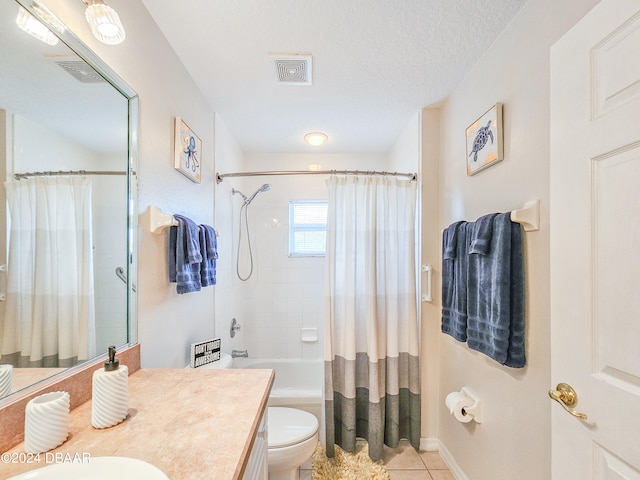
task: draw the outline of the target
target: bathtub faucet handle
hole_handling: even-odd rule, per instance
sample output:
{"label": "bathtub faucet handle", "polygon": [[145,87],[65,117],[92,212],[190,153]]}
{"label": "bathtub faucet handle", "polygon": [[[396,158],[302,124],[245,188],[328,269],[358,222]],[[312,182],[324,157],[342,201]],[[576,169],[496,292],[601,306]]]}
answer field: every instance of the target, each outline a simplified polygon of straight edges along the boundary
{"label": "bathtub faucet handle", "polygon": [[231,354],[232,358],[237,358],[239,357],[248,358],[248,351],[246,350],[232,350],[232,352]]}
{"label": "bathtub faucet handle", "polygon": [[233,318],[231,324],[230,330],[230,334],[231,338],[234,338],[237,332],[240,330],[241,326],[237,321],[235,318]]}

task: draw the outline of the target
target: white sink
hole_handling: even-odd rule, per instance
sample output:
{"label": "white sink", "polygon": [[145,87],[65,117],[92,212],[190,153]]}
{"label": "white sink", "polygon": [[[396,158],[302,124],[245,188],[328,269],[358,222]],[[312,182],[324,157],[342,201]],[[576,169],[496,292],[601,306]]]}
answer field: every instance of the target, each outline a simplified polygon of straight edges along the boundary
{"label": "white sink", "polygon": [[[141,460],[125,457],[92,457],[81,463],[56,463],[11,477],[6,480],[129,480],[171,480],[158,468]],[[45,454],[41,454],[42,459]]]}

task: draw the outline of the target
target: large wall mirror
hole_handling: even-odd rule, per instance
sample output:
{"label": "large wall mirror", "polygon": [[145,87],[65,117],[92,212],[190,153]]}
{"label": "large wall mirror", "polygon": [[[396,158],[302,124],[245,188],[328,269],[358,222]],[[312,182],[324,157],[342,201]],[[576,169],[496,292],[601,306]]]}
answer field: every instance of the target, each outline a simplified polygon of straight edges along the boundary
{"label": "large wall mirror", "polygon": [[40,3],[30,0],[0,0],[0,170],[5,173],[4,184],[0,190],[0,215],[0,397],[4,397],[104,353],[109,345],[119,346],[136,342],[135,291],[136,257],[135,249],[137,96],[117,75]]}

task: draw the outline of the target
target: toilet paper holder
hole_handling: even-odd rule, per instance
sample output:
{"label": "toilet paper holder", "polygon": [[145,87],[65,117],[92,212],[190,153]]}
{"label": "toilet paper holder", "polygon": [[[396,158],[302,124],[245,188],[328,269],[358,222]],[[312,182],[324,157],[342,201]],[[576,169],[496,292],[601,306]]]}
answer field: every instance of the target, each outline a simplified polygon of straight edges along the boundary
{"label": "toilet paper holder", "polygon": [[465,417],[469,416],[469,420],[465,420],[459,419],[461,421],[466,422],[470,421],[474,421],[479,424],[483,422],[483,417],[482,402],[465,387],[464,387],[458,392],[469,400],[469,404],[464,406],[461,413]]}
{"label": "toilet paper holder", "polygon": [[482,403],[477,397],[470,393],[466,387],[463,387],[460,392],[472,400],[473,404],[463,409],[463,413],[467,415],[471,415],[473,419],[476,423],[482,423],[483,419]]}

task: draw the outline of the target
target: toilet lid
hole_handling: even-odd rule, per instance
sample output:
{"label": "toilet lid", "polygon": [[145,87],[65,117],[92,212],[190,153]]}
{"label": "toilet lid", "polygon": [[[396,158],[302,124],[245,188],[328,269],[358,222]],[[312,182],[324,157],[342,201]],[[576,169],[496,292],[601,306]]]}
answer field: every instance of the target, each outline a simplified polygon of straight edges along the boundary
{"label": "toilet lid", "polygon": [[268,407],[268,447],[275,448],[284,447],[305,441],[315,435],[319,426],[317,418],[312,414],[302,410],[285,407]]}

